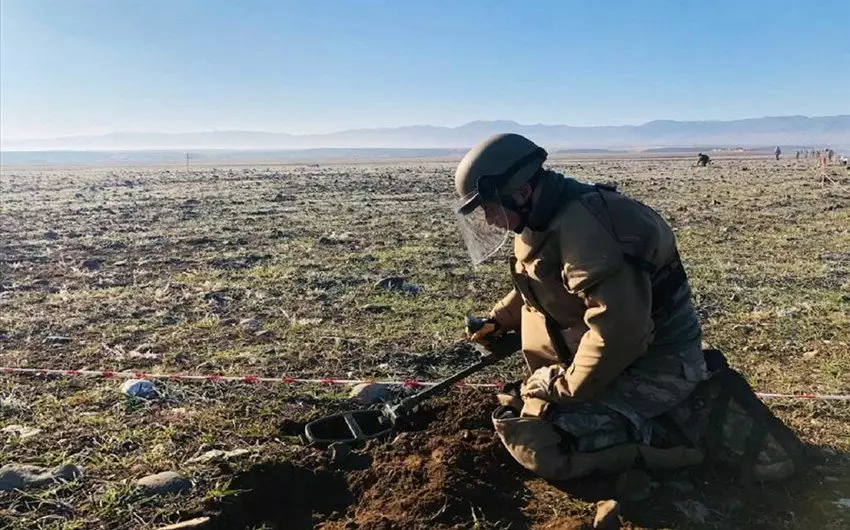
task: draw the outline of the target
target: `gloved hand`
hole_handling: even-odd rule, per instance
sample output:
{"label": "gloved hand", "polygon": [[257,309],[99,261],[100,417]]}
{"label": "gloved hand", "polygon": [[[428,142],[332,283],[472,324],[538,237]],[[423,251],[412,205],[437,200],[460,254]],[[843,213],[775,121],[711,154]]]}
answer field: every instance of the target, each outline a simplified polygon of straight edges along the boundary
{"label": "gloved hand", "polygon": [[556,380],[565,374],[565,369],[562,365],[556,364],[539,368],[531,374],[522,386],[520,392],[523,398],[532,397],[547,401],[551,401],[554,391],[553,387]]}
{"label": "gloved hand", "polygon": [[489,349],[493,341],[503,336],[505,332],[505,328],[494,319],[490,318],[484,319],[479,319],[472,317],[467,317],[466,322],[466,333],[469,340]]}

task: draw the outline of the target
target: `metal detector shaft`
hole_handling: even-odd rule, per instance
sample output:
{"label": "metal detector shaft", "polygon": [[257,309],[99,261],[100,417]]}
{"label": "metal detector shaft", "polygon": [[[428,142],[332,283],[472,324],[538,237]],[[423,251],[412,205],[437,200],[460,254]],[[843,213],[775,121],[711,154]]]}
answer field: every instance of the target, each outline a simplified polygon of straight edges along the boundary
{"label": "metal detector shaft", "polygon": [[478,362],[458,372],[426,390],[404,399],[396,405],[386,407],[385,412],[394,422],[400,417],[424,401],[444,391],[459,381],[464,379],[470,375],[499,362],[521,349],[521,341],[518,333],[508,333],[494,342],[489,353]]}

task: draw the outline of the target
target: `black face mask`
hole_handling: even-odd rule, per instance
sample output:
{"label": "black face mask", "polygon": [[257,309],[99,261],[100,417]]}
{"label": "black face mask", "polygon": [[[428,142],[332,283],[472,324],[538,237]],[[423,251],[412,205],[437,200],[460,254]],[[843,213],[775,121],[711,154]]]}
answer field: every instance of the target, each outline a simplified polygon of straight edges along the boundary
{"label": "black face mask", "polygon": [[502,206],[505,210],[509,210],[514,213],[519,217],[520,221],[519,225],[511,231],[513,231],[518,234],[522,233],[527,226],[529,220],[531,209],[531,202],[530,198],[522,205],[517,204],[513,197],[500,197],[500,201]]}

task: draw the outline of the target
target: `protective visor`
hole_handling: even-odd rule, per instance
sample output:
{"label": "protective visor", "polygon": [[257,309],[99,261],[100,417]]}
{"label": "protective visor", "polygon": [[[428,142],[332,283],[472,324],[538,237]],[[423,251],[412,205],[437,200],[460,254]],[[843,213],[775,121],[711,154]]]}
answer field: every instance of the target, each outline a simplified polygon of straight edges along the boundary
{"label": "protective visor", "polygon": [[477,267],[498,251],[508,239],[508,227],[506,211],[497,195],[487,198],[486,202],[477,191],[462,198],[456,202],[453,208],[460,233],[464,241],[473,264]]}

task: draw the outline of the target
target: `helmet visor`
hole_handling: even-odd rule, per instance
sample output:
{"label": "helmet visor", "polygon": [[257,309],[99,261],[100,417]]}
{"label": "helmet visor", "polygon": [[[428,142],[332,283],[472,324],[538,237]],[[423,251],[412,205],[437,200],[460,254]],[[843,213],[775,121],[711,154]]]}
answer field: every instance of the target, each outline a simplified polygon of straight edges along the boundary
{"label": "helmet visor", "polygon": [[484,202],[477,192],[464,197],[455,203],[454,210],[459,230],[474,266],[482,264],[502,247],[508,238],[508,224],[506,212],[498,197],[489,198]]}

